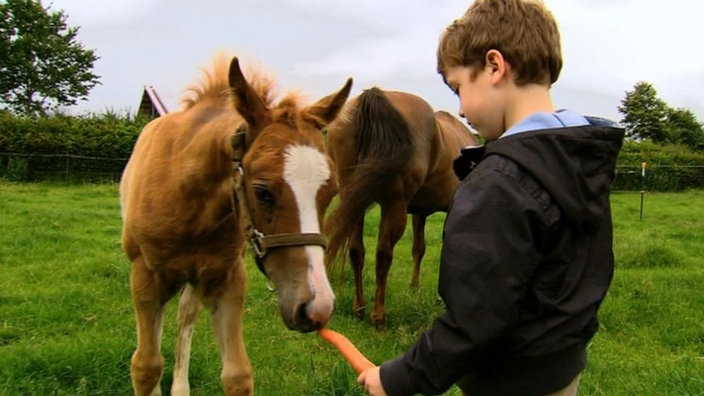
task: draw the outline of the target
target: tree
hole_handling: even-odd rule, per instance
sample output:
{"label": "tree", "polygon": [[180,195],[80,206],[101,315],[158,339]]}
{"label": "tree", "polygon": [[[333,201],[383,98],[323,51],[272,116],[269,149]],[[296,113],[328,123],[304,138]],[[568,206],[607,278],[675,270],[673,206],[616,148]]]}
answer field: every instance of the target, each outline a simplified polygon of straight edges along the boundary
{"label": "tree", "polygon": [[704,149],[704,130],[702,125],[696,118],[693,112],[687,109],[679,108],[675,109],[669,108],[667,112],[667,134],[674,143],[679,143],[696,150],[700,150]]}
{"label": "tree", "polygon": [[85,100],[90,90],[99,83],[99,76],[92,73],[93,64],[98,59],[93,50],[85,49],[76,39],[79,27],[67,27],[64,11],[52,12],[43,6],[39,0],[7,0],[0,3],[0,103],[17,114],[33,116],[46,114],[50,110],[55,110],[62,106],[74,105],[80,100]]}
{"label": "tree", "polygon": [[635,86],[633,91],[626,92],[626,97],[622,100],[618,110],[624,117],[621,122],[626,128],[626,135],[636,140],[650,139],[654,142],[663,142],[667,140],[665,124],[667,115],[668,106],[663,100],[657,97],[657,93],[655,89],[650,83],[644,82],[638,82]]}

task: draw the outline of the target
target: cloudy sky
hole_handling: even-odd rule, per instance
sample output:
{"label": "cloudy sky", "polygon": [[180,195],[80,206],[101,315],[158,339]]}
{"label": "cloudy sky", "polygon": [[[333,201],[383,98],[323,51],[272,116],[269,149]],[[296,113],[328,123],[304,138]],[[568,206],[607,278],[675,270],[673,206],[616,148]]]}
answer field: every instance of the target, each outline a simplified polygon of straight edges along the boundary
{"label": "cloudy sky", "polygon": [[[292,89],[305,91],[314,100],[340,88],[348,76],[354,77],[353,95],[372,86],[411,92],[423,97],[435,108],[457,113],[458,101],[435,72],[435,54],[438,37],[445,27],[468,8],[469,0],[76,0],[43,0],[53,10],[64,9],[70,26],[80,26],[79,41],[87,48],[94,49],[99,57],[94,70],[101,78],[102,85],[95,87],[88,100],[68,110],[73,113],[112,111],[136,112],[144,84],[153,86],[171,111],[178,109],[184,88],[199,78],[200,68],[209,64],[214,53],[221,50],[238,55],[243,64],[255,63],[276,77],[281,91]],[[561,30],[565,62],[560,79],[553,87],[553,96],[556,107],[621,120],[617,106],[638,81],[649,81],[669,106],[688,108],[704,122],[704,52],[700,49],[704,36],[704,23],[694,0],[552,0],[545,1],[557,18]]]}

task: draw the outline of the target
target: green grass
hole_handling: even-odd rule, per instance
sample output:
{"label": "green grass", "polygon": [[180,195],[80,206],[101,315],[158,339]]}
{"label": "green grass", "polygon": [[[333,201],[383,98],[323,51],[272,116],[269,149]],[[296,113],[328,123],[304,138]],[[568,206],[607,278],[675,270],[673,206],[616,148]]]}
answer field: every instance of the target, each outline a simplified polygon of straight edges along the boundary
{"label": "green grass", "polygon": [[[120,247],[120,219],[116,185],[89,185],[13,184],[0,181],[0,395],[130,395],[129,362],[136,341],[128,281],[130,266]],[[704,210],[704,190],[677,194],[646,194],[642,221],[639,194],[612,195],[617,266],[613,285],[601,311],[602,328],[590,346],[590,363],[583,377],[579,395],[704,395]],[[355,381],[356,375],[335,351],[312,334],[300,334],[286,330],[278,314],[275,295],[267,291],[265,280],[249,262],[250,283],[245,316],[245,340],[254,372],[257,395],[363,395]],[[353,291],[349,267],[330,276],[338,298],[336,313],[329,326],[346,334],[372,361],[381,362],[404,351],[443,308],[435,291],[443,213],[430,217],[427,230],[428,246],[419,289],[408,288],[411,273],[410,234],[406,234],[395,250],[396,257],[390,273],[387,312],[389,332],[377,333],[368,318],[364,321],[354,320],[351,309]],[[194,338],[190,378],[193,395],[222,395],[219,379],[220,359],[206,311],[199,321]],[[163,352],[166,364],[162,386],[167,395],[172,373],[176,307],[175,300],[169,305],[164,331]],[[372,209],[367,224],[368,253],[364,284],[370,305],[374,284],[372,256],[378,212]],[[460,395],[455,388],[446,395]]]}

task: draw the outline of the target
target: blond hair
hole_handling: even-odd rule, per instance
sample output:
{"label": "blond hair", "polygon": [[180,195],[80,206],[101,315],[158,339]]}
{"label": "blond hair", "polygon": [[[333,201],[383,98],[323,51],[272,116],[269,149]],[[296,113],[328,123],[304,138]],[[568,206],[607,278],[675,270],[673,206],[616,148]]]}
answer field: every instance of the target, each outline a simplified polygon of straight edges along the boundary
{"label": "blond hair", "polygon": [[476,0],[461,18],[449,25],[441,36],[437,53],[437,71],[444,77],[449,67],[460,66],[485,66],[485,54],[492,49],[498,50],[511,67],[517,85],[524,85],[529,83],[552,84],[557,80],[562,67],[562,59],[560,37],[556,19],[540,0]]}

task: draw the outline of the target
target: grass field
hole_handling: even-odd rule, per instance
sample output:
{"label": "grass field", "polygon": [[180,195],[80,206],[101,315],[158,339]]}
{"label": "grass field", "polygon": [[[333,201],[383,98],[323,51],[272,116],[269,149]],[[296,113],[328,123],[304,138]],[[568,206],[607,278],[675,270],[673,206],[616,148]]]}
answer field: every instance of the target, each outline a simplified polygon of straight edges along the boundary
{"label": "grass field", "polygon": [[[13,184],[0,181],[0,395],[130,395],[129,363],[136,341],[128,283],[130,267],[120,248],[120,220],[116,185],[89,185]],[[642,221],[639,194],[616,194],[612,195],[617,266],[613,285],[601,311],[602,328],[590,345],[590,363],[583,377],[579,395],[704,395],[704,190],[677,194],[646,194]],[[245,317],[245,341],[254,370],[256,395],[363,395],[350,368],[333,349],[313,335],[286,331],[276,309],[276,297],[267,290],[264,277],[249,263],[250,284]],[[359,321],[352,317],[352,289],[350,269],[330,275],[338,298],[336,313],[329,326],[348,335],[372,361],[380,362],[404,351],[443,308],[435,289],[443,214],[430,217],[426,234],[429,244],[418,289],[408,289],[411,267],[409,234],[396,246],[396,257],[390,273],[387,306],[389,332],[377,333],[369,320]],[[219,380],[219,355],[205,311],[198,323],[194,339],[191,368],[191,384],[193,395],[222,395]],[[167,395],[172,373],[176,301],[170,304],[165,323],[163,349],[166,364],[162,387]],[[368,252],[373,252],[376,210],[370,213],[367,230]],[[373,264],[368,254],[365,294],[373,295]],[[453,388],[446,395],[460,395]]]}

